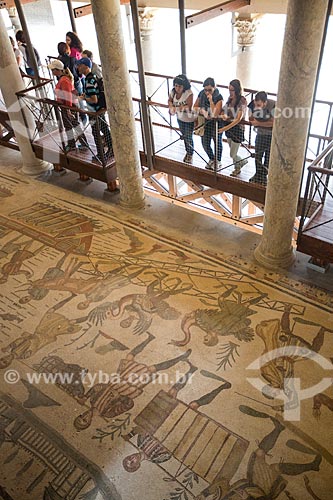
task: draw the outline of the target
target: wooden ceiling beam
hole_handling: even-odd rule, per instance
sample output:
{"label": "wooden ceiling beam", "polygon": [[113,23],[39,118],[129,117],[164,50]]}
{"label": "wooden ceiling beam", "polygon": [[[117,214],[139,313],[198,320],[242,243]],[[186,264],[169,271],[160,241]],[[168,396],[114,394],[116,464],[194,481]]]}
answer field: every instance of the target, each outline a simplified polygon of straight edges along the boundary
{"label": "wooden ceiling beam", "polygon": [[186,17],[185,20],[186,28],[190,28],[199,24],[205,22],[218,16],[224,14],[228,12],[233,12],[243,7],[251,5],[251,0],[229,0],[220,4],[203,10],[199,12],[192,15]]}
{"label": "wooden ceiling beam", "polygon": [[[14,0],[0,0],[0,9],[4,9],[5,8],[7,9],[15,7],[15,3]],[[20,3],[23,5],[29,3],[35,2],[37,0],[20,0]]]}
{"label": "wooden ceiling beam", "polygon": [[92,8],[91,4],[88,4],[81,7],[78,7],[73,9],[75,19],[76,18],[82,17],[87,15],[92,14]]}

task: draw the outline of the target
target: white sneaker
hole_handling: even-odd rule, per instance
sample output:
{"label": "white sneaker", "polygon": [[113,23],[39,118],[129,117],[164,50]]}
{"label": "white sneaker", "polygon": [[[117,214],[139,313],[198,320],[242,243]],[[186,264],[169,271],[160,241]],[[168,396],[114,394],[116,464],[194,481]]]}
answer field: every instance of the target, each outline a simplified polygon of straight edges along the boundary
{"label": "white sneaker", "polygon": [[246,159],[244,159],[240,161],[237,165],[240,169],[247,164],[248,164],[248,160]]}
{"label": "white sneaker", "polygon": [[215,160],[210,160],[205,166],[205,168],[210,170],[214,170],[214,166]]}
{"label": "white sneaker", "polygon": [[183,162],[186,163],[192,163],[193,159],[193,156],[187,153],[183,159]]}
{"label": "white sneaker", "polygon": [[236,167],[230,174],[230,176],[234,176],[235,177],[239,175],[241,171],[241,167]]}
{"label": "white sneaker", "polygon": [[244,159],[240,161],[239,161],[235,164],[235,168],[234,169],[231,173],[230,176],[236,176],[240,174],[241,170],[242,167],[248,163],[248,160]]}

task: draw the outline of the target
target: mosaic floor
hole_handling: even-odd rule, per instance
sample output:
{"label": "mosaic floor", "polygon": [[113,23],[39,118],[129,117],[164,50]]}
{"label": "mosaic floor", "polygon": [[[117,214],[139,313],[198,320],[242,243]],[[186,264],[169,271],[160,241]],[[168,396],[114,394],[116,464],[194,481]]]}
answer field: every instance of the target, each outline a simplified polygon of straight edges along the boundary
{"label": "mosaic floor", "polygon": [[175,241],[107,204],[103,204],[0,168],[0,286],[0,498],[7,500],[70,499],[97,500],[141,500],[331,499],[333,490],[332,367],[333,345],[332,296],[319,289],[264,271],[253,273],[243,261],[226,262],[221,255],[204,253],[189,242]]}

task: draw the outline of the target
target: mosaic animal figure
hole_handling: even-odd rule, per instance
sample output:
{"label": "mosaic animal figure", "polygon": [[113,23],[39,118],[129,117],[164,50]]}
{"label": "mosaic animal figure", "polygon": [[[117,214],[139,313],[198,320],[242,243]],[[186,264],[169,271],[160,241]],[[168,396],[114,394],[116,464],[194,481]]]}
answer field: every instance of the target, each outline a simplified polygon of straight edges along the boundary
{"label": "mosaic animal figure", "polygon": [[[254,337],[254,332],[249,317],[257,312],[250,307],[260,302],[267,294],[263,293],[246,301],[242,301],[242,295],[236,290],[237,286],[231,286],[229,289],[219,296],[218,301],[219,308],[211,309],[197,309],[184,316],[181,325],[181,329],[185,335],[184,339],[177,341],[172,339],[171,344],[178,346],[185,346],[191,341],[191,334],[190,330],[194,325],[205,332],[203,344],[210,347],[217,345],[219,340],[219,336],[225,336],[232,335],[239,340],[247,342],[251,341]],[[236,301],[232,300],[228,298],[233,292],[236,297]]]}
{"label": "mosaic animal figure", "polygon": [[32,356],[48,345],[56,341],[59,336],[78,332],[82,328],[78,323],[83,321],[83,319],[74,320],[70,320],[56,311],[72,298],[72,297],[63,300],[53,307],[49,309],[43,317],[33,333],[23,332],[21,336],[12,342],[6,347],[1,350],[7,354],[0,358],[0,369],[7,368],[14,359],[26,359]]}
{"label": "mosaic animal figure", "polygon": [[162,282],[166,276],[164,273],[148,285],[145,294],[130,294],[123,297],[118,301],[111,303],[107,303],[94,309],[89,316],[89,320],[96,324],[101,324],[106,318],[116,319],[125,317],[120,324],[123,328],[127,328],[131,326],[134,321],[136,321],[133,331],[134,334],[141,334],[147,331],[153,320],[155,314],[161,318],[167,320],[173,320],[178,318],[180,314],[177,310],[166,302],[166,299],[173,295],[181,293],[190,289],[193,285],[189,284],[181,285],[182,281],[178,278],[167,278],[162,285]]}

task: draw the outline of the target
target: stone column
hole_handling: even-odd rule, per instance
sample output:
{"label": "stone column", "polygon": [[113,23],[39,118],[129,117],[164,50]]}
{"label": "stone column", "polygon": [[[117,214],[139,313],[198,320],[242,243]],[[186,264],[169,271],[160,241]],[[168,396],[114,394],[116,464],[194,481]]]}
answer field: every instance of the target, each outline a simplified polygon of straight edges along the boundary
{"label": "stone column", "polygon": [[144,7],[142,8],[138,8],[139,14],[139,18],[141,37],[143,41],[148,40],[150,39],[152,34],[153,30],[155,11],[157,9],[153,9],[148,7]]}
{"label": "stone column", "polygon": [[[146,8],[139,8],[139,20],[141,37],[141,41],[142,53],[144,64],[144,68],[145,72],[154,72],[154,52],[153,31],[154,27],[155,13],[156,9]],[[147,96],[151,97],[156,89],[156,79],[152,77],[146,77],[145,80]]]}
{"label": "stone column", "polygon": [[309,124],[309,113],[314,96],[314,89],[328,3],[328,0],[289,0],[279,83],[277,105],[278,116],[275,121],[273,133],[265,207],[264,227],[261,241],[254,254],[259,263],[269,268],[288,267],[292,264],[294,257],[292,242],[292,235],[295,219]]}
{"label": "stone column", "polygon": [[[24,85],[19,70],[2,15],[0,13],[0,87],[13,130],[22,156],[23,164],[22,172],[26,174],[33,175],[40,174],[52,168],[50,164],[36,158],[33,151],[22,115],[21,104],[18,100],[15,93],[23,89]],[[31,131],[35,130],[34,118],[26,107],[24,110],[28,125]]]}
{"label": "stone column", "polygon": [[120,187],[120,204],[129,208],[141,208],[144,204],[144,196],[141,171],[141,166],[137,141],[130,86],[122,28],[121,14],[119,0],[91,0],[103,72],[104,83],[111,127],[111,132]]}
{"label": "stone column", "polygon": [[237,30],[237,40],[238,48],[236,66],[236,77],[242,82],[243,86],[252,88],[252,73],[253,63],[255,56],[253,49],[256,37],[256,31],[258,23],[258,15],[249,14],[244,16],[239,15],[234,24],[234,26]]}

